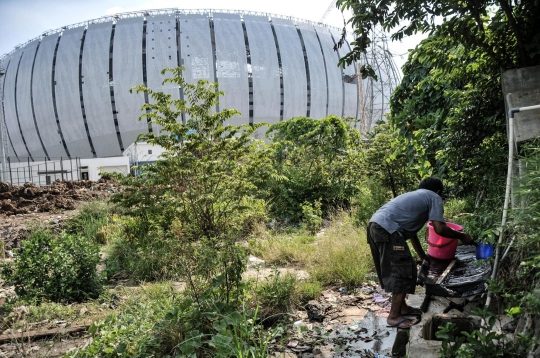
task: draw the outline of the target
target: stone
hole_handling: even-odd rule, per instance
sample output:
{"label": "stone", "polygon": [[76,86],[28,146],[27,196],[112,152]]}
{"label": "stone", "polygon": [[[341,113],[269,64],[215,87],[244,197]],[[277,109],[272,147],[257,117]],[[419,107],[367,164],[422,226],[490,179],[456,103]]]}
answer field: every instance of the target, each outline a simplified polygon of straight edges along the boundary
{"label": "stone", "polygon": [[326,316],[326,312],[330,307],[315,300],[311,300],[304,306],[308,315],[308,318],[311,320],[322,322]]}
{"label": "stone", "polygon": [[250,268],[264,268],[265,266],[265,261],[254,256],[250,255],[248,259],[247,267]]}

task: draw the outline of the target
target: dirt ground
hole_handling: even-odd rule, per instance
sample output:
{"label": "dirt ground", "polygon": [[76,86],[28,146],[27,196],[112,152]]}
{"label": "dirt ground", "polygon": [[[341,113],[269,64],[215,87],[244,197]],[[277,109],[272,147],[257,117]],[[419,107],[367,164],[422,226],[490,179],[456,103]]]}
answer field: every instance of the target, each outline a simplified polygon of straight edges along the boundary
{"label": "dirt ground", "polygon": [[63,221],[77,213],[77,209],[82,203],[94,200],[105,200],[119,190],[115,180],[101,179],[97,182],[89,181],[55,181],[51,185],[39,187],[32,183],[27,183],[22,186],[14,186],[5,182],[0,182],[0,244],[4,245],[4,254],[0,253],[0,257],[9,257],[12,248],[18,248],[30,225],[41,224],[50,225],[51,229],[62,227]]}
{"label": "dirt ground", "polygon": [[[44,225],[54,230],[60,230],[65,220],[77,214],[79,205],[89,201],[106,199],[119,190],[114,180],[101,179],[97,182],[89,181],[57,181],[48,186],[39,187],[32,183],[27,183],[22,186],[14,186],[8,183],[0,182],[0,261],[10,260],[14,249],[19,247],[28,230],[34,225]],[[61,357],[70,349],[83,346],[89,341],[90,337],[85,331],[69,334],[64,334],[65,330],[71,328],[64,321],[46,321],[28,325],[23,329],[12,330],[8,329],[0,332],[0,350],[0,357]],[[42,339],[32,340],[22,337],[23,333],[42,332],[46,330],[56,330],[58,332]],[[6,298],[14,295],[14,287],[5,287],[0,279],[0,307],[5,304]],[[5,339],[9,335],[21,335],[21,338]],[[20,309],[20,315],[24,317],[24,305]]]}

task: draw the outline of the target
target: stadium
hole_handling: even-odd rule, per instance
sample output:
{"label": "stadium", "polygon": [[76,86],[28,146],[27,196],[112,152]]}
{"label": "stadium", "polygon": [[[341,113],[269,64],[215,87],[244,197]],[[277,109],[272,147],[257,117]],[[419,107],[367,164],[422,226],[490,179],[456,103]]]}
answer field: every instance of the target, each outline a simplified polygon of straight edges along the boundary
{"label": "stadium", "polygon": [[[10,165],[17,162],[32,163],[64,158],[105,158],[122,156],[141,133],[158,130],[139,120],[142,105],[150,100],[143,94],[130,93],[129,88],[142,83],[154,90],[170,93],[175,99],[183,99],[182,88],[162,84],[164,77],[160,74],[163,68],[181,66],[185,68],[183,75],[189,83],[201,79],[217,82],[224,93],[217,108],[235,108],[242,113],[230,119],[232,124],[273,123],[297,116],[321,118],[331,115],[350,118],[352,124],[360,129],[361,124],[351,120],[366,117],[367,112],[383,114],[385,107],[384,99],[393,89],[392,83],[377,93],[358,79],[355,64],[342,68],[336,66],[340,57],[351,49],[347,41],[337,52],[334,48],[342,35],[340,29],[304,20],[272,14],[225,10],[192,10],[165,9],[123,13],[91,20],[49,31],[0,57],[0,94],[1,102],[0,115],[5,124],[2,133],[3,153]],[[364,100],[366,89],[371,91],[369,100]],[[383,67],[392,68],[392,64],[384,63]],[[378,84],[384,84],[384,75]]]}

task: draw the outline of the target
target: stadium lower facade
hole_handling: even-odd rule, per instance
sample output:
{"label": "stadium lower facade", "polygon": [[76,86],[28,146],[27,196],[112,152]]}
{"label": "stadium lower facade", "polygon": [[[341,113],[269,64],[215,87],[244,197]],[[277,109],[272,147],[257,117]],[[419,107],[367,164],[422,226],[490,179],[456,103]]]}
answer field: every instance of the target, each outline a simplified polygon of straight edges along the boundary
{"label": "stadium lower facade", "polygon": [[266,122],[273,123],[297,116],[320,118],[330,115],[357,118],[359,97],[356,68],[353,64],[343,69],[337,66],[340,56],[351,49],[347,43],[336,52],[333,47],[342,35],[338,29],[296,19],[274,15],[236,11],[195,11],[168,9],[119,14],[65,27],[45,33],[0,58],[0,68],[5,69],[0,81],[1,100],[0,115],[5,121],[6,150],[11,160],[32,161],[63,157],[96,158],[119,156],[134,142],[140,133],[158,130],[139,120],[142,105],[149,100],[144,94],[129,93],[129,88],[143,83],[150,88],[171,94],[174,98],[183,99],[182,89],[168,84],[162,85],[163,77],[160,72],[163,68],[181,66],[185,68],[183,74],[189,83],[201,79],[218,82],[225,95],[220,100],[219,108],[235,108],[242,113],[229,121],[234,124]]}

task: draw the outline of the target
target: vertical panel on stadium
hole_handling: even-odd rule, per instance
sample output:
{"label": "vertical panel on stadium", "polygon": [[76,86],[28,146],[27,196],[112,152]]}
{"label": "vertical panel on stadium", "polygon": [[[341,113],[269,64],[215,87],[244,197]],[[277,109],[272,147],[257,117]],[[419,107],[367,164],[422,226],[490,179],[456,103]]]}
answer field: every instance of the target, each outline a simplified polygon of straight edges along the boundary
{"label": "vertical panel on stadium", "polygon": [[219,83],[219,89],[225,93],[225,96],[220,97],[220,109],[235,109],[241,112],[241,115],[237,115],[228,120],[226,124],[233,124],[237,125],[249,123],[249,93],[246,51],[244,37],[241,20],[239,14],[232,14],[216,13],[213,17],[216,45],[216,65],[217,79]]}
{"label": "vertical panel on stadium", "polygon": [[59,122],[62,129],[62,133],[71,157],[82,157],[87,158],[93,156],[87,134],[84,121],[81,110],[79,84],[79,63],[80,47],[84,29],[82,26],[77,28],[69,29],[63,32],[58,48],[57,54],[55,74],[56,88],[56,102]]}
{"label": "vertical panel on stadium", "polygon": [[309,24],[301,22],[298,25],[303,38],[309,63],[310,77],[311,104],[310,109],[310,117],[317,119],[324,118],[326,115],[327,93],[327,83],[324,60],[319,42],[313,26]]}
{"label": "vertical panel on stadium", "polygon": [[[344,98],[343,117],[349,117],[356,118],[357,96],[358,87],[357,84],[356,69],[354,64],[350,64],[342,68],[342,74],[344,93]],[[348,52],[348,44],[344,43],[342,47],[338,51],[338,57],[342,56]],[[335,43],[339,41],[342,35],[341,33],[336,31],[332,31],[332,35]],[[356,122],[349,122],[350,126],[355,126]]]}
{"label": "vertical panel on stadium", "polygon": [[263,122],[271,124],[278,122],[280,114],[280,75],[277,52],[274,44],[274,38],[269,20],[267,17],[249,15],[244,15],[244,20],[249,39],[253,88],[253,105],[254,109],[253,118],[253,123],[258,123]]}
{"label": "vertical panel on stadium", "polygon": [[[173,68],[177,66],[176,20],[174,15],[167,15],[147,16],[146,37],[146,61],[147,87],[155,91],[159,91],[171,95],[173,99],[179,99],[178,85],[168,83],[162,84],[164,79],[173,75],[169,72],[162,76],[161,71],[165,68]],[[153,132],[159,134],[160,129],[153,123]],[[150,103],[153,103],[153,99],[149,98]],[[176,121],[181,121],[180,116]]]}
{"label": "vertical panel on stadium", "polygon": [[7,119],[6,124],[6,129],[11,140],[15,151],[19,160],[23,161],[27,161],[28,152],[22,138],[18,123],[16,110],[15,95],[17,71],[23,51],[23,49],[18,49],[11,55],[10,64],[6,72],[5,77],[4,111]]}
{"label": "vertical panel on stadium", "polygon": [[34,62],[35,55],[39,45],[39,41],[35,40],[26,46],[19,67],[19,73],[17,81],[17,99],[18,115],[21,133],[25,141],[31,156],[34,160],[43,160],[45,155],[35,124],[32,109],[31,82],[32,84],[32,69]]}
{"label": "vertical panel on stadium", "polygon": [[57,126],[53,100],[52,83],[53,83],[52,72],[55,50],[59,34],[45,36],[42,40],[36,55],[33,78],[32,91],[34,93],[33,100],[35,111],[36,122],[44,145],[50,158],[54,159],[67,156],[66,152],[62,143],[62,139]]}
{"label": "vertical panel on stadium", "polygon": [[90,24],[88,27],[85,40],[82,62],[82,87],[88,128],[94,144],[94,148],[98,157],[117,156],[122,154],[117,138],[116,130],[110,104],[111,99],[109,88],[109,51],[110,39],[112,28],[112,22],[104,22],[106,23]]}
{"label": "vertical panel on stadium", "polygon": [[341,71],[337,64],[339,57],[337,53],[333,50],[334,44],[329,29],[323,27],[317,26],[316,30],[319,37],[325,60],[328,79],[328,115],[341,116],[343,111],[343,85]]}
{"label": "vertical panel on stadium", "polygon": [[306,115],[307,107],[307,84],[305,64],[300,39],[297,32],[295,24],[289,19],[272,18],[279,46],[281,56],[283,76],[284,94],[284,108],[283,119],[289,119],[293,117]]}
{"label": "vertical panel on stadium", "polygon": [[[114,94],[119,128],[124,149],[128,147],[135,142],[138,134],[148,132],[148,126],[145,120],[139,122],[139,118],[142,113],[141,108],[144,103],[144,94],[130,93],[130,88],[137,85],[143,84],[142,51],[142,32],[144,19],[141,16],[136,18],[127,18],[118,20],[115,27],[113,51],[113,70]],[[147,42],[147,49],[149,45]]]}
{"label": "vertical panel on stadium", "polygon": [[[5,75],[0,78],[0,83],[2,90],[1,95],[3,96],[0,98],[1,106],[1,120],[3,120],[7,128],[7,122],[8,120],[6,116],[5,103],[6,83],[5,79],[6,77]],[[5,146],[7,150],[6,156],[10,156],[10,150],[11,150],[15,159],[19,158],[13,146],[13,143],[6,128],[5,134],[7,138],[3,139],[9,142],[9,145]],[[8,55],[3,59],[1,64],[7,74],[11,61],[11,56]]]}
{"label": "vertical panel on stadium", "polygon": [[[188,83],[196,83],[201,79],[212,82],[214,79],[213,54],[208,15],[194,14],[180,14],[178,19],[180,28],[181,64],[185,69],[183,76]],[[186,121],[190,117],[186,115]]]}

